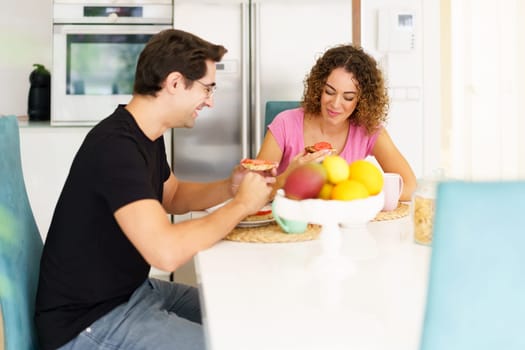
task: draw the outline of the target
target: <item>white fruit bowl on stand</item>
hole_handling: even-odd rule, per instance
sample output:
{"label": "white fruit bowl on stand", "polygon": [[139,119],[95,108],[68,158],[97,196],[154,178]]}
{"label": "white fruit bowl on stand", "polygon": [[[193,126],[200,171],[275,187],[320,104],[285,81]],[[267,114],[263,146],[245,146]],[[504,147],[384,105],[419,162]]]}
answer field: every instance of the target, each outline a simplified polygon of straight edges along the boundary
{"label": "white fruit bowl on stand", "polygon": [[377,256],[377,246],[376,242],[367,229],[367,225],[382,209],[384,205],[384,195],[382,191],[377,195],[366,198],[347,201],[314,199],[294,200],[286,197],[284,190],[279,189],[274,199],[274,207],[275,215],[291,220],[305,221],[322,226],[320,237],[321,243],[321,251],[317,259],[312,263],[317,269],[321,269],[323,273],[336,273],[342,276],[355,271],[355,260],[369,259]]}

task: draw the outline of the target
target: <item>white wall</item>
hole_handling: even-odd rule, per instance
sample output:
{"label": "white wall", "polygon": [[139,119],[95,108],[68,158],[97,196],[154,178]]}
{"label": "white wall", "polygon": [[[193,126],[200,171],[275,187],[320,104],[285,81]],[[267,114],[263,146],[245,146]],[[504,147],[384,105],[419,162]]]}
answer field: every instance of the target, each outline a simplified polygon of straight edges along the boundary
{"label": "white wall", "polygon": [[29,90],[29,76],[35,63],[43,64],[50,70],[52,59],[52,0],[2,0],[0,6],[0,114],[27,115],[27,101]]}
{"label": "white wall", "polygon": [[[362,2],[362,45],[364,49],[375,57],[382,65],[390,91],[391,103],[387,128],[395,143],[414,169],[417,177],[429,176],[436,169],[441,167],[440,150],[440,59],[439,34],[440,30],[439,11],[439,0],[367,0]],[[414,49],[406,52],[381,50],[378,44],[378,13],[380,9],[400,10],[415,13],[415,42]]]}
{"label": "white wall", "polygon": [[451,1],[451,67],[450,72],[451,110],[449,120],[449,133],[444,152],[449,160],[448,172],[451,177],[469,180],[506,180],[525,179],[525,90],[523,60],[525,56],[525,25],[522,18],[525,10],[524,2],[520,0],[505,0],[498,2],[487,0]]}

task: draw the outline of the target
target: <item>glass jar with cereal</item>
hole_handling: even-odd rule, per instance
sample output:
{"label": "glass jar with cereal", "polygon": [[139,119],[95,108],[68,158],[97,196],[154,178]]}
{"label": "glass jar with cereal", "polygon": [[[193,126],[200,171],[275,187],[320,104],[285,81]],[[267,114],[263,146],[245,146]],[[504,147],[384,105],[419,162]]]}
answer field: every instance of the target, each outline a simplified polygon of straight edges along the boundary
{"label": "glass jar with cereal", "polygon": [[412,216],[414,228],[414,239],[416,243],[427,245],[431,245],[432,241],[433,219],[437,181],[434,179],[425,179],[421,180],[418,180],[418,184],[416,189],[414,192],[412,202]]}

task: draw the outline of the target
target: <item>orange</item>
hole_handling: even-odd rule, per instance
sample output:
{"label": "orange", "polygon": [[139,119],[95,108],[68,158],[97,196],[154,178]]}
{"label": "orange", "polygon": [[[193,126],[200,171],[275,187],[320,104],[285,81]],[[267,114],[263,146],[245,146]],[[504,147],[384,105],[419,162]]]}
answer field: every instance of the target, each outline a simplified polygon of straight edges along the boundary
{"label": "orange", "polygon": [[331,199],[335,200],[339,200],[348,201],[350,200],[367,198],[369,195],[367,190],[365,186],[360,182],[351,179],[347,179],[335,185],[332,191],[331,195]]}
{"label": "orange", "polygon": [[383,175],[380,169],[376,165],[371,162],[364,160],[358,160],[353,162],[349,166],[350,172],[349,179],[355,180],[360,182],[364,184],[367,190],[370,195],[376,195],[382,190],[384,182]]}
{"label": "orange", "polygon": [[348,163],[345,159],[338,155],[327,155],[323,160],[322,164],[326,171],[328,181],[333,184],[336,184],[348,178],[350,172]]}
{"label": "orange", "polygon": [[335,185],[333,185],[329,183],[325,183],[321,189],[319,194],[318,197],[318,198],[328,200],[330,199],[332,190],[334,186]]}

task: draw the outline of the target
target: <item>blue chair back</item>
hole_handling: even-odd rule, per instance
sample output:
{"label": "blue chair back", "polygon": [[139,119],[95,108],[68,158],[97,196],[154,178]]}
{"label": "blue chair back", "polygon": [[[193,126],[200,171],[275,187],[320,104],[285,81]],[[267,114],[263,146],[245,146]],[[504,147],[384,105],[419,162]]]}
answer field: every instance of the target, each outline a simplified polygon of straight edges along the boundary
{"label": "blue chair back", "polygon": [[300,106],[300,101],[266,101],[265,116],[265,129],[264,134],[266,134],[267,126],[272,122],[276,115],[283,111],[283,110],[292,109],[296,108]]}
{"label": "blue chair back", "polygon": [[39,271],[39,265],[43,244],[29,203],[22,171],[21,162],[18,121],[15,116],[0,117],[0,303],[4,326],[4,350],[33,350],[38,348],[34,319],[35,298]]}
{"label": "blue chair back", "polygon": [[434,223],[432,249],[426,309],[420,350],[449,350],[462,349],[489,350],[499,349],[512,350],[525,349],[525,181],[519,182],[444,182],[438,185]]}

